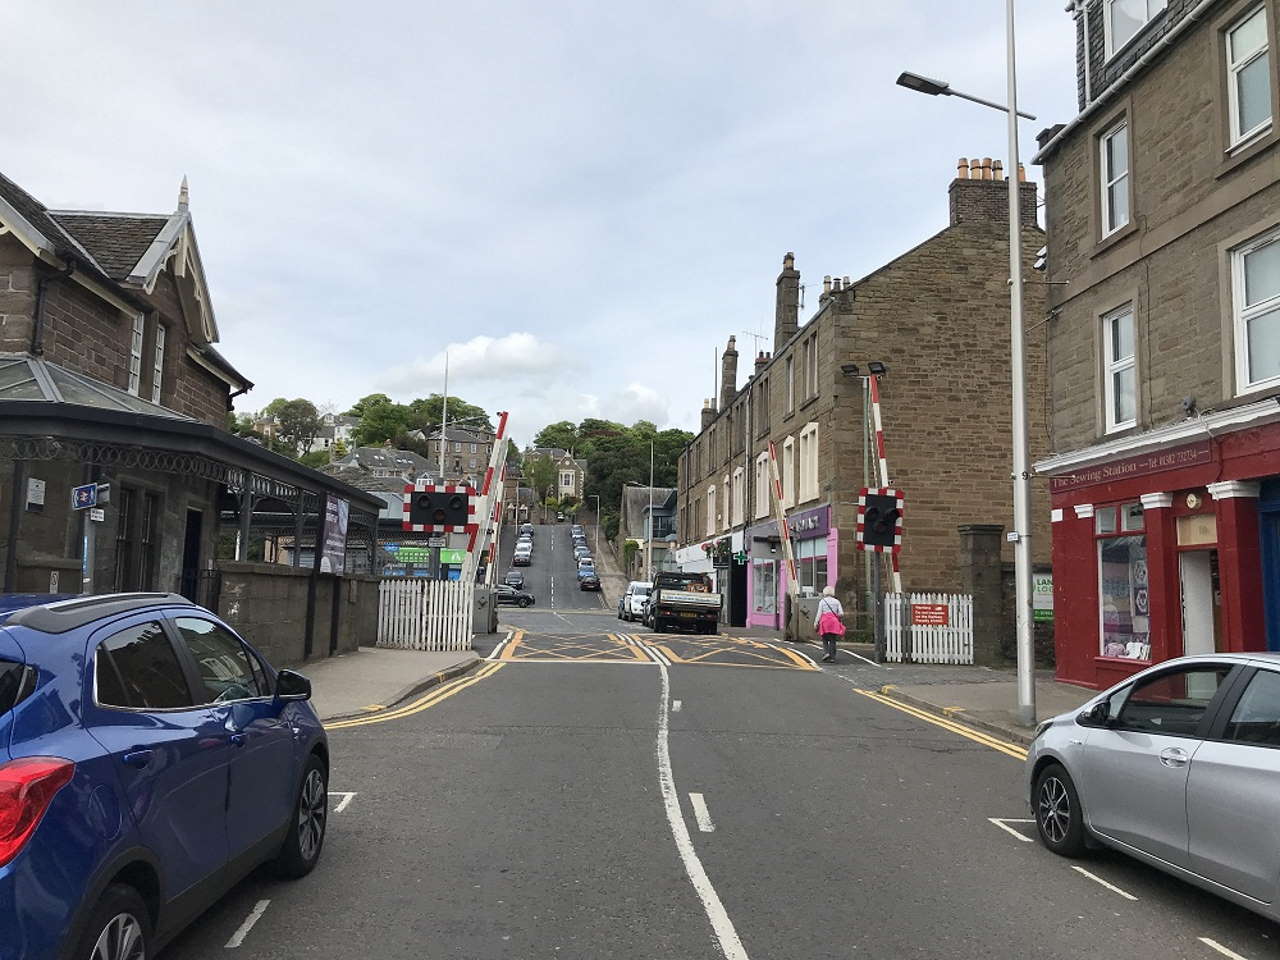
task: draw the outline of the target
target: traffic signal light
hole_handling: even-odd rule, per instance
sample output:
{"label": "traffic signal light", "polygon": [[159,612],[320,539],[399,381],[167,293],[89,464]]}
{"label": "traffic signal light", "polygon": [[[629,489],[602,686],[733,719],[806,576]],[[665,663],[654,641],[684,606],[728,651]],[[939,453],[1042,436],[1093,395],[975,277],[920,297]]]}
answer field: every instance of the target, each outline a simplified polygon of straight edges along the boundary
{"label": "traffic signal light", "polygon": [[903,501],[900,491],[882,489],[878,492],[868,489],[860,491],[857,533],[858,545],[860,549],[879,551],[897,551],[900,547]]}
{"label": "traffic signal light", "polygon": [[469,499],[465,492],[425,491],[416,491],[411,496],[409,523],[435,527],[446,526],[464,527],[469,521]]}

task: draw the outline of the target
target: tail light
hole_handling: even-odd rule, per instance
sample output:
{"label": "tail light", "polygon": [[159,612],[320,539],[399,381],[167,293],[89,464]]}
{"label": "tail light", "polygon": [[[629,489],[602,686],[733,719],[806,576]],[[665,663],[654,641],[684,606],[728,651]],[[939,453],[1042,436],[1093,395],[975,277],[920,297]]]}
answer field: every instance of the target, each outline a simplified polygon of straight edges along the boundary
{"label": "tail light", "polygon": [[0,867],[15,858],[35,830],[55,795],[71,780],[75,770],[75,764],[69,760],[53,757],[28,757],[0,765]]}

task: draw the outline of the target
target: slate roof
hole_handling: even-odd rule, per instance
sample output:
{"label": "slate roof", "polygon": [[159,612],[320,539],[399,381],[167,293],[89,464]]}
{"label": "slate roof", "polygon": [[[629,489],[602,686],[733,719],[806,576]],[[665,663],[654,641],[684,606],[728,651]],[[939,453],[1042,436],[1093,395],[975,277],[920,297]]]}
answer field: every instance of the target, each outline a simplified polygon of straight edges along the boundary
{"label": "slate roof", "polygon": [[[625,523],[624,535],[634,539],[644,539],[646,532],[646,515],[650,501],[649,486],[627,486],[623,488],[622,517]],[[653,489],[654,518],[665,512],[664,508],[676,492],[674,488],[654,488]]]}
{"label": "slate roof", "polygon": [[61,225],[51,218],[46,207],[30,194],[0,172],[0,196],[9,204],[53,245],[56,253],[65,258],[87,266],[92,273],[106,278],[106,273],[96,261],[91,253],[83,248]]}
{"label": "slate roof", "polygon": [[407,469],[412,476],[432,475],[433,471],[428,460],[414,452],[383,447],[365,447],[356,447],[344,464],[354,464],[363,469],[370,470],[377,468],[394,470],[401,473]]}
{"label": "slate roof", "polygon": [[399,495],[403,494],[405,482],[401,477],[375,477],[371,471],[354,464],[344,462],[342,463],[331,463],[318,468],[322,472],[366,492],[393,492]]}
{"label": "slate roof", "polygon": [[84,211],[48,211],[49,217],[89,251],[100,266],[114,279],[119,281],[126,280],[170,217],[163,215],[139,214],[115,214]]}

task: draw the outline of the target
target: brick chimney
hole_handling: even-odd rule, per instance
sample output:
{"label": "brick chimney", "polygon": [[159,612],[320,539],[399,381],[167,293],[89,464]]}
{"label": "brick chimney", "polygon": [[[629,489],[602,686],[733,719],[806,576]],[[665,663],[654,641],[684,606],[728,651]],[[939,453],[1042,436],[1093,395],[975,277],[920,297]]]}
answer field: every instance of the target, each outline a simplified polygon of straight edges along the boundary
{"label": "brick chimney", "polygon": [[720,410],[728,410],[737,392],[737,374],[738,352],[736,348],[736,340],[734,336],[730,336],[725,350],[722,355],[720,406]]}
{"label": "brick chimney", "polygon": [[[949,188],[951,225],[983,221],[1008,225],[1008,187],[1001,160],[959,158],[956,176]],[[1037,224],[1037,184],[1026,180],[1024,168],[1020,165],[1018,170],[1021,218],[1024,226]]]}
{"label": "brick chimney", "polygon": [[704,405],[701,412],[701,430],[704,431],[714,422],[717,416],[717,411],[714,398],[709,398],[704,400]]}
{"label": "brick chimney", "polygon": [[782,270],[777,279],[776,284],[775,330],[773,344],[774,353],[780,350],[798,330],[799,298],[799,285],[800,273],[794,267],[794,253],[788,252],[784,257]]}
{"label": "brick chimney", "polygon": [[755,361],[755,376],[758,376],[763,369],[769,362],[772,354],[760,351]]}

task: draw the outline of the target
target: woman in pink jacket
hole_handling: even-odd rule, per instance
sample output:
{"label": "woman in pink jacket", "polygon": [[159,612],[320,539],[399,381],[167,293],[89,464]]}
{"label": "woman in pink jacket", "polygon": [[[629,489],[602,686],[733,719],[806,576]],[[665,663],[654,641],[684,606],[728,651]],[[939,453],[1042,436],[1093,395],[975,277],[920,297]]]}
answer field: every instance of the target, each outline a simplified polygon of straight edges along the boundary
{"label": "woman in pink jacket", "polygon": [[841,603],[834,597],[834,588],[829,585],[824,588],[816,612],[814,626],[821,635],[825,653],[822,662],[836,662],[837,639],[845,634],[842,618],[844,613]]}

